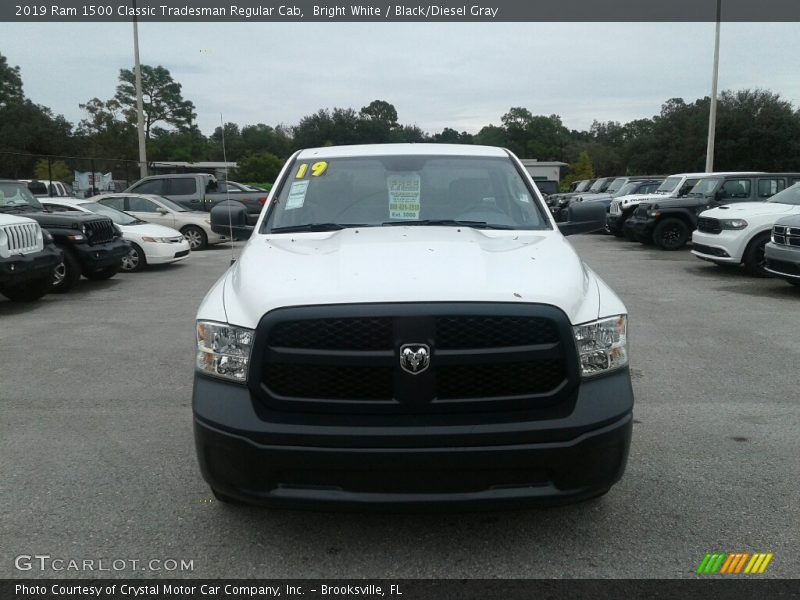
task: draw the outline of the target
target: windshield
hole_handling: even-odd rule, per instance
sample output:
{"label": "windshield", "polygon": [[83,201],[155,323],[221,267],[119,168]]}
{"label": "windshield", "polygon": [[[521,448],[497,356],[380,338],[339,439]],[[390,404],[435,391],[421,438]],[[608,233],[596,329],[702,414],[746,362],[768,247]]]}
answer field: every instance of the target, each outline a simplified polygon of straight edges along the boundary
{"label": "windshield", "polygon": [[679,184],[683,178],[679,176],[675,177],[669,177],[664,180],[660,186],[656,189],[655,193],[660,194],[669,194],[674,191]]}
{"label": "windshield", "polygon": [[597,179],[592,185],[589,189],[589,192],[593,192],[597,193],[601,191],[606,183],[606,179]]}
{"label": "windshield", "polygon": [[38,210],[44,210],[42,206],[24,183],[12,182],[0,182],[0,210],[12,210],[16,207],[31,208]]}
{"label": "windshield", "polygon": [[349,226],[414,225],[461,225],[480,228],[515,229],[551,229],[536,197],[510,159],[501,158],[406,155],[402,156],[332,158],[326,161],[301,160],[295,163],[281,189],[264,231],[278,232],[285,227],[294,230],[333,230]]}
{"label": "windshield", "polygon": [[639,186],[641,182],[628,182],[619,189],[614,195],[615,197],[619,197],[635,193]]}
{"label": "windshield", "polygon": [[706,196],[711,195],[716,188],[720,183],[723,180],[719,178],[707,178],[705,179],[701,179],[691,190],[688,195],[691,196]]}
{"label": "windshield", "polygon": [[766,200],[766,202],[777,203],[800,206],[800,182],[792,186],[781,191]]}
{"label": "windshield", "polygon": [[89,210],[94,213],[109,217],[115,224],[122,225],[130,225],[141,222],[140,220],[126,213],[105,205],[94,202],[86,203],[80,205],[81,207]]}
{"label": "windshield", "polygon": [[627,182],[627,178],[618,178],[613,180],[606,190],[608,193],[613,195],[621,189]]}
{"label": "windshield", "polygon": [[152,196],[155,198],[166,207],[174,211],[179,212],[188,212],[190,210],[180,205],[165,197],[157,195]]}
{"label": "windshield", "polygon": [[586,191],[589,187],[590,184],[590,180],[587,180],[580,182],[576,187],[574,191],[577,192],[581,192]]}

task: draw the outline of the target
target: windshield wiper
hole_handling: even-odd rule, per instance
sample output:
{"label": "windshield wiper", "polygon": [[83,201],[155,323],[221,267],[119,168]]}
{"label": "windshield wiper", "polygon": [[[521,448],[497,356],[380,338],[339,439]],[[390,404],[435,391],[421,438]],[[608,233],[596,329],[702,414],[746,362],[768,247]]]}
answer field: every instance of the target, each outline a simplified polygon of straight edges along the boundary
{"label": "windshield wiper", "polygon": [[410,225],[433,226],[459,226],[470,227],[478,229],[489,229],[512,230],[516,227],[499,224],[493,224],[482,221],[461,220],[449,219],[428,219],[426,220],[412,220],[388,221],[381,224],[384,226],[398,226]]}
{"label": "windshield wiper", "polygon": [[334,223],[313,223],[298,225],[272,228],[269,233],[311,232],[318,232],[342,230],[342,229],[360,227],[369,227],[369,224],[357,223]]}

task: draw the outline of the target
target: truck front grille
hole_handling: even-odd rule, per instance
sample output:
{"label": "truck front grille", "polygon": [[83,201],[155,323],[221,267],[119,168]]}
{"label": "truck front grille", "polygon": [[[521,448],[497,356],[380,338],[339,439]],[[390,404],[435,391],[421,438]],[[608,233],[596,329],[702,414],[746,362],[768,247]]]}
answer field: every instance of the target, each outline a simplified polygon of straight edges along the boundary
{"label": "truck front grille", "polygon": [[[540,408],[562,401],[578,383],[577,364],[571,326],[563,312],[550,306],[516,304],[453,304],[342,305],[278,309],[265,315],[258,327],[252,365],[250,388],[274,409],[367,413],[374,412],[426,412],[514,408]],[[429,346],[430,366],[420,373],[410,373],[401,367],[400,348],[408,344]]]}
{"label": "truck front grille", "polygon": [[800,247],[800,227],[794,227],[778,225],[774,225],[772,235],[773,242],[777,244]]}
{"label": "truck front grille", "polygon": [[110,219],[103,219],[101,220],[89,221],[83,224],[85,225],[88,243],[92,245],[106,243],[111,241],[114,239],[115,233],[114,226]]}
{"label": "truck front grille", "polygon": [[719,220],[713,218],[703,217],[698,218],[698,225],[697,229],[702,232],[714,234],[718,234],[722,232],[722,228],[720,224]]}
{"label": "truck front grille", "polygon": [[27,254],[43,250],[43,243],[40,232],[40,226],[36,223],[25,223],[21,224],[7,225],[1,228],[7,238],[9,255],[22,254]]}

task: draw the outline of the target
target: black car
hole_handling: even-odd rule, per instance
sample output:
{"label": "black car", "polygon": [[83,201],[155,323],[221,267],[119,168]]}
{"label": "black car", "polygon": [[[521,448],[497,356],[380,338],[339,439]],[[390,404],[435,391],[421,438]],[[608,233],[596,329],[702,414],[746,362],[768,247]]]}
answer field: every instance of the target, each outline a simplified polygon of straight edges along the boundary
{"label": "black car", "polygon": [[765,201],[773,195],[800,180],[800,173],[725,173],[706,177],[700,180],[684,198],[640,204],[625,224],[631,231],[638,241],[645,243],[652,243],[664,250],[675,250],[684,246],[689,240],[692,232],[697,226],[699,214],[710,208],[731,203]]}
{"label": "black car", "polygon": [[18,214],[34,220],[53,237],[54,242],[63,252],[63,259],[54,270],[53,292],[64,293],[73,287],[82,276],[95,280],[112,278],[120,269],[123,257],[129,253],[130,245],[122,239],[122,233],[108,218],[86,214],[51,212],[44,208],[24,183],[13,180],[0,180],[0,212],[8,214]]}

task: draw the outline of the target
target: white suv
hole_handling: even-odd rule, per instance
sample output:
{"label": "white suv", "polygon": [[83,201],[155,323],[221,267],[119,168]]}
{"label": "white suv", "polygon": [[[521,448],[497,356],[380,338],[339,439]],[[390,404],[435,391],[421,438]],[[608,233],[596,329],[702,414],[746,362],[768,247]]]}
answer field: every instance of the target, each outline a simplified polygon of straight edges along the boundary
{"label": "white suv", "polygon": [[699,258],[720,264],[744,264],[746,270],[754,276],[769,277],[769,272],[765,268],[765,245],[769,241],[772,228],[776,221],[782,217],[800,213],[800,183],[796,183],[772,196],[764,202],[747,202],[721,206],[703,212],[699,215],[698,226],[692,237],[692,253]]}

